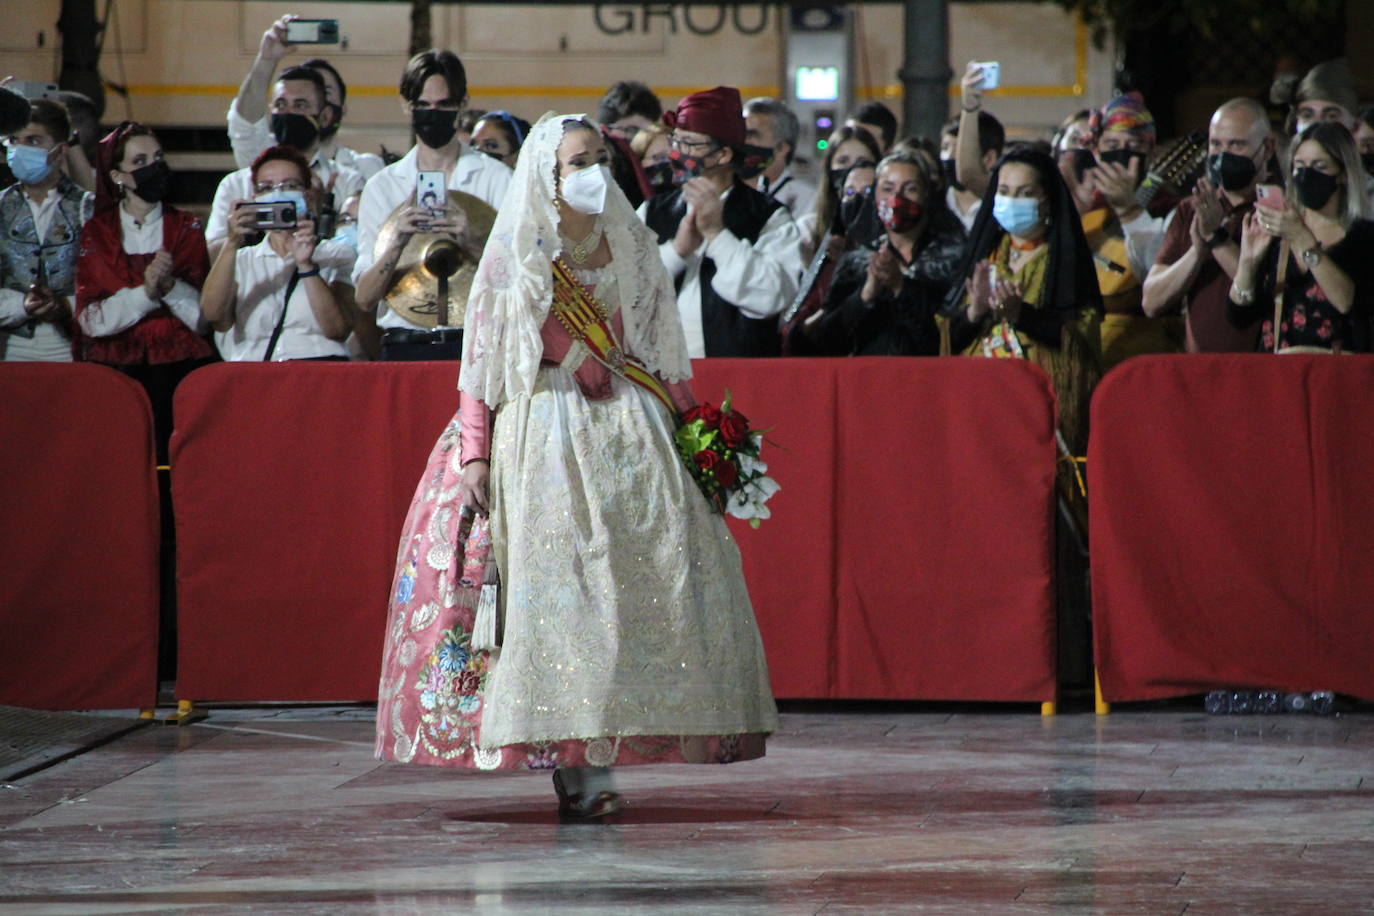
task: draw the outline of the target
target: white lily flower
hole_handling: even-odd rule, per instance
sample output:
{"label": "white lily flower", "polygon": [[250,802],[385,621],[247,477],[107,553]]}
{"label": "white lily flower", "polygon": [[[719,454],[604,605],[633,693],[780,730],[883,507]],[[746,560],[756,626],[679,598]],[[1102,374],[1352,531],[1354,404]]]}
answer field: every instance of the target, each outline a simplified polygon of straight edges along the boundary
{"label": "white lily flower", "polygon": [[764,503],[780,490],[780,486],[772,479],[765,476],[760,477],[747,483],[740,489],[731,494],[725,511],[729,515],[746,520],[771,518],[771,512]]}
{"label": "white lily flower", "polygon": [[749,455],[741,453],[736,453],[736,459],[739,464],[739,468],[741,476],[747,479],[757,473],[763,474],[767,469],[767,464]]}

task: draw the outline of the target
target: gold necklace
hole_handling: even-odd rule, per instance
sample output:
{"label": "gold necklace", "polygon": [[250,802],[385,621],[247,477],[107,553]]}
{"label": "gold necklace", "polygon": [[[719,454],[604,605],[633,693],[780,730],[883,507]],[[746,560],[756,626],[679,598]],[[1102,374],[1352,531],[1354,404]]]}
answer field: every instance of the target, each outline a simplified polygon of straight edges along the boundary
{"label": "gold necklace", "polygon": [[602,230],[602,222],[599,214],[594,221],[590,232],[580,242],[565,235],[564,239],[570,243],[569,253],[574,263],[578,265],[584,264],[599,247],[600,237]]}

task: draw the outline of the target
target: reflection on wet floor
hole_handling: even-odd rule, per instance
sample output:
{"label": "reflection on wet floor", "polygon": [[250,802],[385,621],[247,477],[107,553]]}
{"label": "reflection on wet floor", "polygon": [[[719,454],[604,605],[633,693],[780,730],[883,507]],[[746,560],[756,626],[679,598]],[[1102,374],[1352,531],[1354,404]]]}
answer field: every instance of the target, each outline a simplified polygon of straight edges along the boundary
{"label": "reflection on wet floor", "polygon": [[609,825],[559,825],[548,774],[471,774],[376,763],[368,709],[222,710],[196,726],[144,729],[0,789],[0,909],[29,913],[216,912],[239,908],[292,913],[543,912],[803,913],[927,911],[936,912],[1350,912],[1374,909],[1374,716],[1225,718],[1173,710],[1041,718],[1029,713],[872,712],[787,714],[765,760],[722,767],[634,767],[616,774],[629,807]]}

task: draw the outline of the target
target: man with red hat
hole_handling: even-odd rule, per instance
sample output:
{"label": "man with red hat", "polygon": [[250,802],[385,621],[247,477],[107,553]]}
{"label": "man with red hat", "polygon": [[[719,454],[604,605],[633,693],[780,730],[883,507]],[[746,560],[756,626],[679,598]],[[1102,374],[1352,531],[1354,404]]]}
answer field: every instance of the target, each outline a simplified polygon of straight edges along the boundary
{"label": "man with red hat", "polygon": [[662,260],[674,278],[690,357],[751,357],[780,355],[778,316],[795,295],[801,271],[800,234],[787,209],[737,178],[745,142],[746,127],[739,90],[729,86],[689,94],[663,120],[672,131],[670,156],[677,188],[655,196],[640,208],[640,216],[658,236]]}

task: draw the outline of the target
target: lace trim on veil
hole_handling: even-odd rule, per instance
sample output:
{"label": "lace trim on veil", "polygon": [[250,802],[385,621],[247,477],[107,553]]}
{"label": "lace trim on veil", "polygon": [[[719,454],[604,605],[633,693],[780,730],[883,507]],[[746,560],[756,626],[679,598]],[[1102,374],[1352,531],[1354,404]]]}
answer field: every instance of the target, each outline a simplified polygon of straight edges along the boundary
{"label": "lace trim on veil", "polygon": [[[510,399],[531,395],[543,350],[540,333],[552,300],[552,260],[563,251],[555,202],[556,153],[568,122],[583,122],[597,129],[596,123],[584,115],[557,115],[550,113],[540,119],[522,147],[515,172],[484,249],[465,314],[465,341],[459,388],[494,409]],[[608,185],[603,221],[612,259],[605,269],[613,272],[619,292],[626,347],[650,369],[671,383],[689,378],[691,371],[672,282],[660,259],[656,237],[639,219],[617,184]]]}

